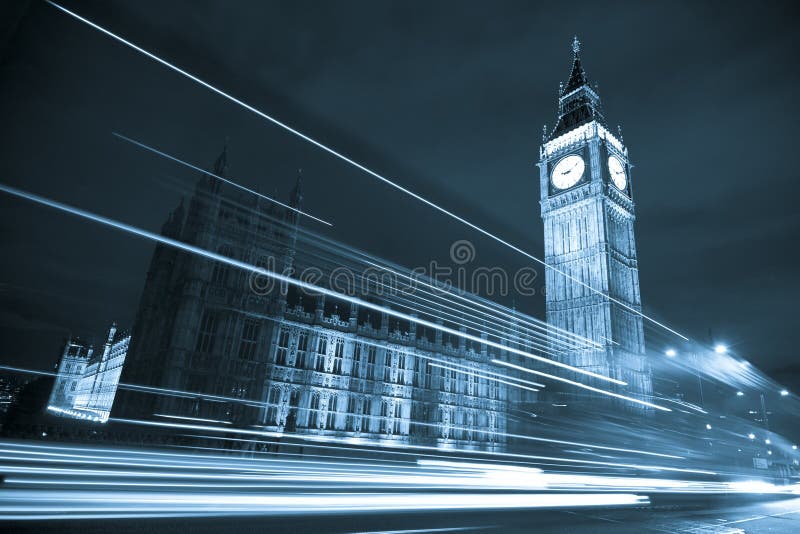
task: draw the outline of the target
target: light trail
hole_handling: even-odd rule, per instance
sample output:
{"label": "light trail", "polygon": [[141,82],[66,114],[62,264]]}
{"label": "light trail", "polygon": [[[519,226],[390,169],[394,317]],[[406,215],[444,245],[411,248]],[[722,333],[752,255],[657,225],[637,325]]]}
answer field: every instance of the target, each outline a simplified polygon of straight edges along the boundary
{"label": "light trail", "polygon": [[[109,419],[114,422],[136,425],[230,434],[238,434],[254,436],[283,437],[289,437],[302,441],[330,443],[338,443],[342,440],[322,436],[300,435],[287,436],[282,432],[224,427],[218,427],[177,423],[169,423],[158,421],[137,420],[118,418]],[[679,472],[712,475],[717,474],[711,471],[655,465],[607,462],[568,458],[563,458],[535,455],[473,450],[469,451],[456,449],[461,453],[467,452],[478,455],[537,460],[556,461],[584,465],[595,465],[643,470]],[[442,452],[442,448],[430,446],[401,443],[393,446],[403,449]],[[392,451],[388,443],[384,446],[387,452]]]}
{"label": "light trail", "polygon": [[[394,269],[368,260],[363,260],[369,265],[391,273],[396,276],[406,278],[412,282],[405,287],[414,288],[414,284],[421,283],[432,290],[426,293],[437,297],[437,293],[445,292],[450,296],[487,310],[489,312],[480,312],[463,304],[458,304],[453,301],[448,302],[482,314],[495,320],[498,313],[506,318],[505,325],[514,326],[525,324],[534,330],[542,331],[536,334],[552,342],[555,341],[570,348],[575,348],[561,340],[555,340],[556,337],[566,338],[571,343],[581,342],[580,346],[590,346],[602,349],[602,345],[592,340],[531,317],[522,317],[521,314],[509,313],[508,309],[498,305],[490,306],[484,304],[475,299],[470,299],[461,295],[454,291],[450,291],[442,287],[420,280],[420,278],[401,273]],[[533,338],[533,333],[529,334]]]}
{"label": "light trail", "polygon": [[[494,376],[532,386],[539,388],[543,388],[547,387],[543,384],[505,375],[484,370],[479,371],[485,375]],[[407,354],[412,354],[417,357],[434,362],[441,362],[450,366],[467,370],[471,370],[470,367],[438,358],[435,358],[408,351]]]}
{"label": "light trail", "polygon": [[757,477],[735,480],[663,478],[544,471],[538,468],[476,460],[422,459],[397,465],[377,464],[350,459],[292,460],[111,448],[56,446],[0,441],[0,448],[13,453],[3,459],[0,471],[7,474],[0,492],[0,520],[90,519],[164,517],[204,517],[240,515],[266,516],[381,512],[558,508],[649,504],[651,494],[720,495],[794,495],[797,486],[777,486]]}
{"label": "light trail", "polygon": [[[602,348],[600,343],[546,323],[533,317],[529,317],[506,308],[492,301],[473,295],[469,299],[441,283],[435,285],[436,279],[422,276],[418,273],[405,274],[398,271],[401,267],[391,266],[384,260],[373,256],[363,251],[345,245],[298,227],[299,234],[304,241],[336,256],[325,258],[339,268],[342,255],[346,255],[358,262],[381,271],[410,281],[406,287],[416,294],[418,289],[417,283],[432,289],[424,293],[441,299],[455,312],[460,314],[464,311],[457,311],[452,307],[467,308],[470,316],[480,321],[488,321],[500,328],[504,325],[527,330],[526,336],[541,338],[571,349],[588,346]],[[489,311],[481,311],[458,301],[463,301]],[[322,259],[321,254],[314,254],[315,258]],[[565,339],[570,340],[574,345],[568,344]],[[480,317],[474,313],[481,313]],[[446,296],[454,298],[449,300]],[[443,303],[438,306],[444,307]]]}
{"label": "light trail", "polygon": [[233,424],[229,421],[218,420],[199,418],[189,417],[177,415],[168,414],[164,414],[154,413],[153,416],[167,418],[172,419],[187,420],[199,422],[213,423],[224,424]]}
{"label": "light trail", "polygon": [[[475,432],[539,442],[582,447],[674,459],[684,459],[684,457],[670,454],[581,442],[499,432],[459,426],[450,424],[450,429]],[[282,405],[252,400],[161,388],[120,383],[119,387],[124,389],[141,390],[172,396],[195,398],[208,398],[215,401],[239,403],[263,408],[278,407]],[[319,442],[324,441],[333,445],[310,445],[317,447],[338,450],[350,450],[366,452],[371,450],[362,447],[380,447],[381,443],[364,438],[361,448],[346,447],[341,444],[351,443],[350,438],[340,439],[336,438],[326,439],[318,436],[288,435],[279,431],[262,431],[255,431],[263,435],[270,435],[274,437],[289,437],[300,440]],[[20,368],[0,365],[0,369],[56,377],[56,373],[29,370]],[[177,419],[199,422],[230,424],[230,422],[178,416],[171,416]],[[469,368],[459,364],[416,354],[417,357],[435,362],[440,361],[455,367],[457,372],[463,372],[457,367]],[[439,424],[411,421],[412,425],[438,428]],[[510,380],[517,380],[523,383],[543,387],[545,385],[497,374]],[[297,407],[298,411],[315,411],[321,414],[326,410]],[[473,453],[476,451],[452,449],[464,453]],[[371,419],[381,417],[367,414],[362,415]],[[238,427],[227,427],[230,432],[236,432]],[[430,363],[428,364],[443,368],[447,367]],[[391,454],[405,454],[393,450]],[[161,414],[152,414],[159,417],[167,417]],[[444,449],[433,448],[433,450],[444,451]],[[254,431],[243,429],[245,433]]]}
{"label": "light trail", "polygon": [[[620,385],[628,385],[622,381],[575,367],[486,339],[466,333],[367,301],[349,296],[238,260],[146,230],[30,193],[1,183],[0,190],[8,194],[126,232],[238,268],[273,278],[277,281],[296,286],[311,292],[321,294],[417,324],[455,336],[510,352],[551,365]],[[596,388],[596,391],[612,396],[619,396],[614,393]]]}
{"label": "light trail", "polygon": [[612,493],[534,494],[500,493],[313,493],[290,495],[274,494],[187,493],[165,492],[74,492],[59,490],[16,490],[0,492],[0,503],[11,499],[32,504],[0,504],[0,516],[7,520],[90,518],[102,519],[111,514],[115,517],[151,517],[155,514],[183,514],[187,516],[229,514],[252,515],[283,515],[321,513],[456,510],[523,509],[603,506],[641,505],[649,502],[646,497],[634,494]]}
{"label": "light trail", "polygon": [[671,409],[652,403],[631,397],[608,391],[595,388],[579,382],[523,367],[493,358],[492,363],[504,366],[539,376],[543,376],[548,378],[566,383],[591,391],[604,394],[656,409],[671,412]]}
{"label": "light trail", "polygon": [[[414,300],[394,295],[391,302],[404,308],[418,312],[423,309],[429,311],[431,315],[441,317],[449,317],[448,321],[466,329],[471,328],[493,336],[500,341],[505,341],[509,344],[515,342],[521,345],[530,347],[542,353],[555,356],[569,351],[596,350],[594,346],[567,345],[554,338],[534,332],[523,334],[519,332],[504,332],[494,324],[490,327],[478,319],[469,319],[465,316],[475,318],[474,315],[452,309],[414,293]],[[548,349],[557,344],[561,344],[561,349],[554,352]],[[428,302],[434,306],[428,306],[420,302]],[[540,338],[545,344],[539,342]]]}
{"label": "light trail", "polygon": [[[373,346],[377,348],[385,348],[390,347],[394,353],[406,355],[462,369],[475,372],[473,368],[441,358],[437,358],[425,355],[415,350],[410,350],[404,345],[391,342],[381,343],[364,339],[359,339],[358,343],[368,346]],[[487,377],[498,377],[502,379],[531,386],[535,388],[546,388],[545,384],[531,381],[512,376],[485,370],[480,370],[481,375],[474,375],[490,380],[494,380]],[[293,321],[285,321],[284,319],[283,323],[302,330],[310,332],[314,330],[313,326],[306,324]],[[254,313],[247,313],[248,316],[278,322],[274,316]],[[234,308],[225,308],[234,311],[239,311]],[[0,365],[0,370],[4,367]]]}
{"label": "light trail", "polygon": [[50,5],[136,51],[172,70],[230,101],[285,130],[335,157],[349,164],[386,184],[503,245],[591,291],[681,338],[688,341],[687,337],[619,300],[552,266],[521,248],[410,190],[391,180],[279,120],[265,113],[222,90],[114,33],[50,0],[44,0]]}
{"label": "light trail", "polygon": [[491,377],[466,370],[428,362],[429,366],[435,367],[477,377],[522,389],[533,392],[538,392],[541,390],[521,385],[513,382]]}
{"label": "light trail", "polygon": [[112,132],[113,136],[177,163],[198,171],[206,175],[212,176],[230,185],[252,194],[258,197],[278,205],[328,226],[333,226],[333,224],[308,213],[253,190],[200,167],[192,164],[138,141],[116,132]]}

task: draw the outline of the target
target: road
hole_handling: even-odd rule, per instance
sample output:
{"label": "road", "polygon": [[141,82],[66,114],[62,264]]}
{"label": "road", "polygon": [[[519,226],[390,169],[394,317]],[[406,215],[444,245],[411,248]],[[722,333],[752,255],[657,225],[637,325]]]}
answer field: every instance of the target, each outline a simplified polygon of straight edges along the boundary
{"label": "road", "polygon": [[67,445],[0,441],[0,530],[27,532],[116,532],[293,532],[513,532],[604,533],[679,532],[706,533],[763,532],[800,532],[800,497],[795,486],[775,486],[763,480],[702,480],[674,472],[617,473],[548,471],[530,466],[462,458],[424,457],[400,461],[374,458],[339,458],[321,455],[266,454],[259,457],[203,452],[186,449],[160,450],[84,445]]}
{"label": "road", "polygon": [[713,534],[754,533],[800,533],[800,498],[784,500],[730,504],[698,502],[696,507],[681,507],[673,505],[651,506],[634,509],[605,509],[516,512],[461,512],[388,514],[384,513],[323,515],[308,517],[217,517],[206,518],[144,519],[33,522],[6,524],[21,532],[70,532],[89,534],[113,530],[116,534],[166,532],[173,533],[194,532],[198,533],[227,532],[239,534],[250,532],[334,533],[425,532],[485,532],[508,533],[548,532],[577,534],[676,533]]}

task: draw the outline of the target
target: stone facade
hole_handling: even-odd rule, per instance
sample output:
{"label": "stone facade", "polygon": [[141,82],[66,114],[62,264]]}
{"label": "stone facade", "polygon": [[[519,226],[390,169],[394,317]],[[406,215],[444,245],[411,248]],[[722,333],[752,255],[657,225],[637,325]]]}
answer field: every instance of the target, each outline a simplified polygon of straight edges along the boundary
{"label": "stone facade", "polygon": [[69,339],[66,343],[56,370],[56,376],[48,405],[54,407],[62,409],[71,409],[74,405],[75,398],[80,381],[84,375],[84,371],[93,353],[93,348],[78,339]]}
{"label": "stone facade", "polygon": [[58,415],[104,422],[108,419],[116,394],[122,369],[125,361],[131,335],[118,331],[116,325],[111,325],[101,352],[95,352],[93,348],[77,340],[68,340],[62,355],[48,406],[49,411]]}
{"label": "stone facade", "polygon": [[[505,447],[509,407],[522,400],[518,391],[485,374],[493,357],[508,357],[503,350],[491,354],[486,346],[392,319],[387,314],[371,313],[347,302],[278,288],[262,291],[260,280],[250,272],[160,245],[154,252],[133,330],[133,341],[122,381],[161,389],[163,394],[125,390],[114,409],[121,417],[176,423],[202,420],[242,428],[341,438],[350,441],[424,444],[434,446],[495,450]],[[199,180],[186,210],[181,203],[161,229],[166,236],[260,267],[289,273],[295,266],[298,215],[207,175]],[[214,164],[213,175],[224,176],[228,165],[225,151]],[[289,202],[295,209],[303,206],[299,177]]]}

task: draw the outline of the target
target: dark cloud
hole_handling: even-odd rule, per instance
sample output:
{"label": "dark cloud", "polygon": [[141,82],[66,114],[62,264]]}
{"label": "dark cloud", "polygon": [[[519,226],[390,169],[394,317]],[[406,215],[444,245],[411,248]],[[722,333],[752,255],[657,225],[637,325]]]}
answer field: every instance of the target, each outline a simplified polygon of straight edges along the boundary
{"label": "dark cloud", "polygon": [[[609,125],[621,124],[633,162],[642,291],[646,309],[681,330],[703,338],[709,330],[767,369],[781,369],[795,361],[793,334],[800,325],[793,311],[800,289],[795,277],[800,233],[796,156],[797,8],[790,3],[674,2],[473,3],[469,2],[145,2],[69,2],[72,8],[192,70],[229,91],[541,255],[536,159],[542,123],[554,123],[557,85],[569,75],[571,35],[582,38],[584,64],[592,81],[598,82]],[[285,197],[298,167],[305,169],[308,209],[336,221],[334,237],[412,267],[446,255],[452,240],[472,238],[482,262],[518,268],[522,260],[239,109],[40,2],[22,3],[24,15],[17,26],[8,22],[0,82],[0,171],[3,181],[157,231],[170,208],[188,191],[197,176],[121,143],[109,135],[117,130],[206,166],[214,159],[227,135],[230,139],[230,174],[249,186]],[[64,331],[97,336],[111,320],[132,323],[152,245],[2,196],[0,203],[1,282],[15,286],[13,302],[4,298],[1,350],[50,366]],[[23,320],[37,316],[54,330],[32,342]],[[541,300],[515,301],[523,310],[541,314]]]}

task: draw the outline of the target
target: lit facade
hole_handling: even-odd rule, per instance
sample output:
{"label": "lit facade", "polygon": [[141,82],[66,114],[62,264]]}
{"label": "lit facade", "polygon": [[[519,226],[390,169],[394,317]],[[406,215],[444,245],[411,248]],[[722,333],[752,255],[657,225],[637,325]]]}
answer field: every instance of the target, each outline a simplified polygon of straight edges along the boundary
{"label": "lit facade", "polygon": [[70,339],[66,343],[56,371],[56,376],[48,405],[60,409],[73,409],[75,397],[86,367],[93,353],[93,348],[78,339]]}
{"label": "lit facade", "polygon": [[101,352],[95,352],[93,348],[77,340],[69,340],[65,346],[58,369],[56,378],[48,405],[48,411],[58,415],[104,422],[108,419],[115,397],[131,337],[126,333],[118,332],[116,325],[111,325]]}
{"label": "lit facade", "polygon": [[628,384],[625,391],[641,398],[652,396],[652,375],[645,353],[637,259],[634,235],[634,209],[628,152],[620,137],[611,134],[605,125],[599,96],[589,83],[581,63],[577,38],[573,45],[574,54],[572,70],[568,82],[561,86],[558,103],[560,116],[553,130],[545,130],[538,164],[540,171],[541,214],[544,223],[545,261],[554,268],[546,270],[546,310],[548,323],[596,342],[602,348],[571,352],[560,357],[564,363],[621,380]]}

